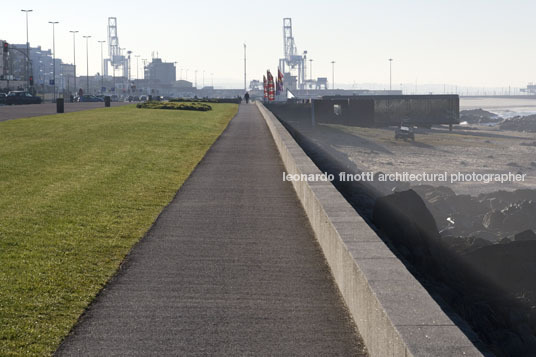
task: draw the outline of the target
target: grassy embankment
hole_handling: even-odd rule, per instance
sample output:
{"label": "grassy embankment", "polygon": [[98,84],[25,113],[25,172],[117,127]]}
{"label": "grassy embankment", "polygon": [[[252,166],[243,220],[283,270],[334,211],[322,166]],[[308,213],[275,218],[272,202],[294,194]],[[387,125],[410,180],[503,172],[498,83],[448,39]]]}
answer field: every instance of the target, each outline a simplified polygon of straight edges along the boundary
{"label": "grassy embankment", "polygon": [[213,110],[206,112],[137,109],[130,106],[0,122],[0,355],[46,355],[53,352],[87,306],[116,270],[133,245],[140,239],[226,126],[238,109],[235,104],[212,104]]}

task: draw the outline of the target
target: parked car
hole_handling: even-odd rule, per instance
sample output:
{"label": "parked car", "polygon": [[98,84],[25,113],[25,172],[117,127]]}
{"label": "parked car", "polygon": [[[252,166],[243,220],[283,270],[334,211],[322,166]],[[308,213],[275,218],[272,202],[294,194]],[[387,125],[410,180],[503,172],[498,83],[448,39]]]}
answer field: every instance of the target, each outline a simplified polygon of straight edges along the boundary
{"label": "parked car", "polygon": [[0,104],[5,104],[6,100],[6,96],[8,96],[4,93],[0,93]]}
{"label": "parked car", "polygon": [[22,91],[12,91],[7,94],[7,95],[5,99],[5,104],[9,105],[24,104],[40,104],[42,100],[39,96],[34,96],[28,92]]}

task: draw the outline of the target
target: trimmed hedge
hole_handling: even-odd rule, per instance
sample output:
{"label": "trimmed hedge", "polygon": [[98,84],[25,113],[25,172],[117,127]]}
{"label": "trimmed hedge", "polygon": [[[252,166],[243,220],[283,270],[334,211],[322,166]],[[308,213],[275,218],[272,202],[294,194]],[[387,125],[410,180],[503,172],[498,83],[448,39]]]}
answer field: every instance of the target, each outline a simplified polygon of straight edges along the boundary
{"label": "trimmed hedge", "polygon": [[178,103],[170,102],[148,101],[149,102],[140,103],[136,105],[137,108],[144,109],[160,109],[181,110],[204,111],[208,111],[213,110],[211,106],[203,103],[189,102]]}
{"label": "trimmed hedge", "polygon": [[181,98],[171,98],[170,97],[169,102],[182,102],[203,103],[228,103],[239,104],[241,103],[241,99],[240,97],[236,97],[234,98]]}

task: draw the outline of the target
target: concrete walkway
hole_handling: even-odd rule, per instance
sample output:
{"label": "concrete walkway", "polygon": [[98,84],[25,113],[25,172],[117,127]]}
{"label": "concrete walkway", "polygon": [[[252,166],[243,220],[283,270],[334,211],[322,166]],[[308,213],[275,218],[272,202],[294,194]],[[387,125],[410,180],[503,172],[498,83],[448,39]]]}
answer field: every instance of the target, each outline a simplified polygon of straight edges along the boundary
{"label": "concrete walkway", "polygon": [[362,343],[344,306],[301,206],[290,183],[282,181],[283,166],[272,138],[255,105],[240,105],[239,113],[182,187],[173,201],[163,212],[146,237],[133,249],[121,271],[107,286],[57,352],[58,356],[85,355],[97,356],[124,355],[176,355],[215,355],[340,356],[365,355]]}

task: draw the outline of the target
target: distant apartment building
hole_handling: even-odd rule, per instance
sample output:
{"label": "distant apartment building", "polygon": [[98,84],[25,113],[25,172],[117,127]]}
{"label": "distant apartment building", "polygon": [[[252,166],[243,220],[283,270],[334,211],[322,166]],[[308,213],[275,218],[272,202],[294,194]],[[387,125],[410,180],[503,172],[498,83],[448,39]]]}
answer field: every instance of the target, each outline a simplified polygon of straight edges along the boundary
{"label": "distant apartment building", "polygon": [[58,84],[67,83],[67,78],[74,78],[74,65],[64,64],[60,58],[53,59],[51,50],[43,50],[41,46],[29,48],[28,74],[26,70],[27,49],[26,44],[9,44],[8,54],[3,52],[3,41],[0,56],[2,59],[0,67],[0,75],[8,75],[15,80],[27,81],[29,76],[33,76],[34,85],[43,87],[50,86],[51,80],[54,79],[54,61],[56,65],[56,75],[55,82]]}
{"label": "distant apartment building", "polygon": [[146,66],[145,73],[145,77],[148,81],[154,85],[173,85],[176,81],[176,68],[174,63],[168,63],[164,62],[159,58],[153,58],[151,63]]}
{"label": "distant apartment building", "polygon": [[6,74],[5,71],[5,62],[7,62],[7,53],[4,53],[4,42],[6,41],[0,40],[0,79],[3,79]]}

